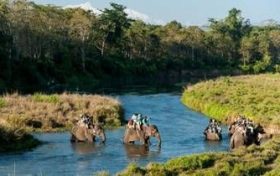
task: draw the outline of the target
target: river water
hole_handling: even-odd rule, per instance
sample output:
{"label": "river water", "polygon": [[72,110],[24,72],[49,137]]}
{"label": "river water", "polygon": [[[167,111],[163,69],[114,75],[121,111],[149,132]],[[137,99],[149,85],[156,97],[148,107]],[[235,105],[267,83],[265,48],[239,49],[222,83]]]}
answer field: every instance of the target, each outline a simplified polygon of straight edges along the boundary
{"label": "river water", "polygon": [[156,147],[157,141],[152,139],[152,144],[148,149],[138,145],[134,146],[127,146],[122,144],[121,140],[124,133],[124,127],[114,130],[106,130],[107,140],[106,145],[97,144],[71,144],[69,141],[70,135],[68,132],[62,133],[55,133],[35,134],[36,137],[46,143],[31,151],[20,153],[0,154],[0,175],[68,175],[79,175],[83,176],[92,175],[97,172],[103,170],[108,171],[113,174],[122,170],[131,162],[137,163],[138,165],[143,166],[150,162],[164,162],[173,157],[186,155],[194,153],[199,153],[213,151],[227,151],[229,140],[226,134],[226,127],[223,127],[223,140],[220,142],[210,142],[204,141],[202,132],[208,123],[208,119],[203,115],[193,111],[184,106],[180,101],[180,94],[176,93],[168,93],[140,95],[131,93],[132,94],[115,95],[123,104],[125,111],[125,117],[128,118],[133,112],[138,112],[151,117],[151,123],[157,125],[160,131],[162,139],[162,146],[160,150]]}

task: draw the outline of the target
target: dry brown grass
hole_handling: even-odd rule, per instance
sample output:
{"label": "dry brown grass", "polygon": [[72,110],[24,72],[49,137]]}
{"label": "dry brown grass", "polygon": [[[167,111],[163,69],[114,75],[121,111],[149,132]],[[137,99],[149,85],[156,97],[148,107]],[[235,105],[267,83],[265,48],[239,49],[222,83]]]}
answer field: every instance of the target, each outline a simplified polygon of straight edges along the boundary
{"label": "dry brown grass", "polygon": [[123,118],[123,110],[120,102],[112,97],[96,95],[87,95],[71,94],[67,93],[47,95],[39,93],[32,95],[23,96],[16,93],[12,94],[7,94],[1,97],[2,106],[0,108],[0,124],[7,126],[20,126],[30,131],[57,131],[71,128],[76,121],[79,120],[80,115],[84,113],[88,113],[93,116],[94,120],[104,122],[107,127],[113,127],[120,126]]}

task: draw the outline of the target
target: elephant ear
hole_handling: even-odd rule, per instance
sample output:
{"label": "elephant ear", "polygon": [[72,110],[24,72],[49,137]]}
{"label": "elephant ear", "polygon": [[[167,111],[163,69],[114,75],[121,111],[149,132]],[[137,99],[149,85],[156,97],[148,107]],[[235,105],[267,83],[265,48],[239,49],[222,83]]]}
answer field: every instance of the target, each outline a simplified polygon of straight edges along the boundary
{"label": "elephant ear", "polygon": [[146,136],[150,136],[154,135],[154,130],[153,132],[154,128],[150,127],[148,127],[148,129],[147,127],[145,131],[146,135]]}

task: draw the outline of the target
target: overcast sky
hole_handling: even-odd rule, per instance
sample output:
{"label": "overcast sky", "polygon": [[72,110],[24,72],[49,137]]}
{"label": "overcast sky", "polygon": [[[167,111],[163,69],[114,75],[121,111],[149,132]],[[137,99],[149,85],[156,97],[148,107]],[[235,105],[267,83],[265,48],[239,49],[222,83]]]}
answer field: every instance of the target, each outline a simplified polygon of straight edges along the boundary
{"label": "overcast sky", "polygon": [[147,19],[148,17],[150,22],[159,23],[163,24],[170,21],[175,20],[180,22],[185,25],[206,25],[209,18],[213,18],[220,19],[225,17],[230,9],[234,7],[242,11],[242,16],[246,18],[250,19],[252,24],[259,24],[266,20],[271,19],[278,21],[280,21],[280,0],[34,0],[34,2],[42,4],[52,4],[60,6],[73,5],[83,4],[84,3],[91,4],[94,8],[101,9],[109,7],[110,2],[121,4],[125,6],[130,10],[132,10]]}

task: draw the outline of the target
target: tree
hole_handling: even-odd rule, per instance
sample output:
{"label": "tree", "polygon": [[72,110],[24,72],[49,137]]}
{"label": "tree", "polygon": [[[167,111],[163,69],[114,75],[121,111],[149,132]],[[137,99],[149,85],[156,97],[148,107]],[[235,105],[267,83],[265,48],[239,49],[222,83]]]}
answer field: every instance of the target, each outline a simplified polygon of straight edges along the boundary
{"label": "tree", "polygon": [[104,51],[106,47],[107,44],[113,47],[117,48],[121,46],[121,40],[123,36],[125,29],[126,29],[130,26],[130,22],[127,17],[127,15],[124,11],[125,7],[121,5],[113,3],[111,3],[111,9],[105,8],[104,10],[98,19],[94,24],[93,39],[96,44],[96,46],[100,51],[102,56],[104,56]]}
{"label": "tree", "polygon": [[85,73],[85,51],[86,43],[89,39],[92,27],[92,22],[94,19],[92,15],[88,12],[82,9],[78,8],[79,9],[73,9],[71,12],[70,18],[68,22],[69,22],[69,30],[68,30],[70,35],[76,42],[80,49],[81,57],[82,68]]}
{"label": "tree", "polygon": [[227,57],[229,63],[234,64],[238,64],[238,60],[240,57],[239,53],[239,49],[242,37],[247,35],[250,32],[251,28],[249,20],[244,20],[244,19],[241,15],[241,11],[236,9],[237,8],[234,8],[229,11],[228,15],[225,19],[218,21],[214,19],[209,19],[210,25],[210,30],[211,28],[210,34],[212,34],[217,41],[215,42],[217,43],[221,42],[222,43],[227,42],[224,44],[231,44],[231,46],[227,47],[219,48],[219,50],[222,49],[221,54],[222,52],[222,57]]}

